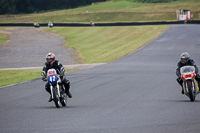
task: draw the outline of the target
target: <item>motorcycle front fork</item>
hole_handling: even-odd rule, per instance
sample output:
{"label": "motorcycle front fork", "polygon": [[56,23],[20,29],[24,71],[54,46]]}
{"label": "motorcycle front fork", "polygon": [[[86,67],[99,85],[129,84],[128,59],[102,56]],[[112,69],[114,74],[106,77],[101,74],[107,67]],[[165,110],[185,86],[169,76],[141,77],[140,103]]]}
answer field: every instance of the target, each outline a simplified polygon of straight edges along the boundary
{"label": "motorcycle front fork", "polygon": [[[185,83],[183,82],[182,86],[183,85],[184,95],[186,91],[186,86],[185,86]],[[200,93],[200,90],[199,90],[199,85],[198,85],[198,82],[195,82],[195,85],[196,85],[199,94]],[[188,92],[188,89],[187,89],[187,92]],[[193,82],[194,83],[194,82]],[[193,84],[194,85],[194,84]]]}
{"label": "motorcycle front fork", "polygon": [[52,99],[54,99],[53,92],[53,86],[50,86],[51,94]]}
{"label": "motorcycle front fork", "polygon": [[[52,99],[54,99],[53,90],[53,86],[52,85],[50,86],[51,94]],[[59,90],[60,87],[57,83],[57,93],[59,98],[60,96],[60,88]]]}

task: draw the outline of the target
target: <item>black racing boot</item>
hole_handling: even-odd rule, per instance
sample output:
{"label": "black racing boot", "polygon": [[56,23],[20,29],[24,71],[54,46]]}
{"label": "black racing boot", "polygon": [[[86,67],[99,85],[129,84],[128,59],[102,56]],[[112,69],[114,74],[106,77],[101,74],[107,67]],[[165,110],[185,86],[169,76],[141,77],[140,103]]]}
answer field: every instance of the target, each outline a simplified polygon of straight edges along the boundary
{"label": "black racing boot", "polygon": [[51,102],[53,100],[51,94],[49,99],[48,102]]}
{"label": "black racing boot", "polygon": [[66,90],[66,93],[69,98],[72,98],[72,95],[69,90],[70,89]]}
{"label": "black racing boot", "polygon": [[179,77],[178,76],[177,81],[180,85],[182,89],[181,93],[184,94],[184,91],[182,83],[183,83],[182,79]]}
{"label": "black racing boot", "polygon": [[71,98],[72,98],[72,95],[69,90],[70,88],[70,84],[69,79],[68,81],[65,77],[63,80],[64,88],[65,86],[65,91],[68,97]]}
{"label": "black racing boot", "polygon": [[181,93],[184,94],[184,90],[182,89]]}
{"label": "black racing boot", "polygon": [[184,92],[184,88],[182,86],[182,90],[181,93],[184,94],[186,94]]}

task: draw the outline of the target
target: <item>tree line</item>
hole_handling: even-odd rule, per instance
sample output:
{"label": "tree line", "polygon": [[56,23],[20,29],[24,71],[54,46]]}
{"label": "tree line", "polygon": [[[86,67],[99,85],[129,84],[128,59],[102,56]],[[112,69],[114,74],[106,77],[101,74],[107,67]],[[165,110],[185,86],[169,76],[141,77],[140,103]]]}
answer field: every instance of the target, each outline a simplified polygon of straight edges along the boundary
{"label": "tree line", "polygon": [[10,14],[25,13],[29,13],[43,11],[59,9],[64,9],[75,8],[79,6],[82,6],[89,5],[96,2],[101,2],[106,1],[108,0],[0,0],[0,14]]}

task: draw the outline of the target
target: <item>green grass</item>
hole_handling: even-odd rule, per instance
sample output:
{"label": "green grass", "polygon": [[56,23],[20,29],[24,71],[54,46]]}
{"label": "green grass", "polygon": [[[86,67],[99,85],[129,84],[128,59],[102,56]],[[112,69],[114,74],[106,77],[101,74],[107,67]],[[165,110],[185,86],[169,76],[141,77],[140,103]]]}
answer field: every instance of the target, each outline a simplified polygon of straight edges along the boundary
{"label": "green grass", "polygon": [[6,42],[8,38],[9,37],[5,34],[1,34],[0,32],[0,46]]}
{"label": "green grass", "polygon": [[[8,35],[6,34],[0,33],[0,46],[4,44],[8,39]],[[4,29],[5,28],[0,28],[0,31]]]}
{"label": "green grass", "polygon": [[[30,70],[0,70],[0,87],[8,85],[13,84],[20,82],[26,81],[34,79],[41,78],[41,74],[42,70],[38,69],[34,69]],[[72,69],[67,69],[66,72],[72,71]]]}
{"label": "green grass", "polygon": [[[79,57],[86,63],[96,63],[109,62],[115,60],[124,56],[128,54],[141,47],[156,37],[165,30],[169,26],[134,26],[130,27],[75,27],[69,27],[65,28],[57,27],[49,29],[48,27],[44,29],[48,31],[54,32],[65,37],[66,39],[66,45],[70,47],[75,48],[78,53]],[[42,70],[38,69],[31,70],[0,70],[0,87],[7,85],[25,81],[34,79],[41,78],[41,74]],[[67,72],[72,71],[67,69]]]}
{"label": "green grass", "polygon": [[[200,11],[200,1],[198,0],[177,0],[173,2],[167,3],[141,3],[133,2],[130,0],[110,0],[112,1],[97,3],[87,6],[73,9],[53,11],[42,13],[25,14],[15,15],[0,15],[0,16],[1,23],[5,23],[12,22],[10,23],[22,22],[22,23],[26,22],[30,22],[32,23],[37,21],[41,23],[46,23],[50,21],[63,23],[65,22],[70,23],[81,22],[85,23],[89,23],[91,20],[95,22],[125,22],[152,21],[172,21],[176,20],[176,10],[179,9],[186,9],[191,10],[191,11],[194,15],[194,19],[200,19],[199,13]],[[88,13],[85,12],[88,11]]]}
{"label": "green grass", "polygon": [[[130,27],[78,27],[80,28],[69,27],[65,28],[57,27],[50,29],[45,27],[45,30],[49,31],[54,32],[65,37],[67,41],[66,45],[70,47],[75,48],[78,53],[79,57],[86,63],[94,63],[109,62],[122,57],[126,55],[139,48],[148,42],[156,37],[168,27],[166,26],[134,26]],[[25,81],[40,78],[42,70],[35,69],[37,70],[0,70],[0,87],[7,85]],[[71,71],[70,69],[66,71]]]}
{"label": "green grass", "polygon": [[113,61],[126,55],[141,47],[148,42],[156,37],[165,30],[168,26],[129,26],[125,27],[126,26],[122,27],[69,27],[63,28],[57,27],[50,29],[45,28],[45,30],[49,31],[54,32],[66,38],[66,44],[64,45],[74,48],[77,52],[80,58],[86,63],[100,63]]}

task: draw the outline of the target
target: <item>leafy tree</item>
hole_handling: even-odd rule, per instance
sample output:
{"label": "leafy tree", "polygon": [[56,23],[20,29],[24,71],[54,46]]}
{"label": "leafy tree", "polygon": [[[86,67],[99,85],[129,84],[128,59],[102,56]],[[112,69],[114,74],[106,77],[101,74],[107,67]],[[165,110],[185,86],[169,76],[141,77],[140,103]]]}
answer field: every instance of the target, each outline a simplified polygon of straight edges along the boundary
{"label": "leafy tree", "polygon": [[0,14],[4,14],[21,13],[29,13],[33,12],[49,10],[56,9],[63,9],[74,8],[80,6],[88,5],[92,3],[106,1],[108,0],[0,0]]}
{"label": "leafy tree", "polygon": [[0,14],[9,13],[7,12],[11,13],[14,13],[16,10],[16,6],[17,0],[0,0],[0,8],[1,6],[0,10]]}

